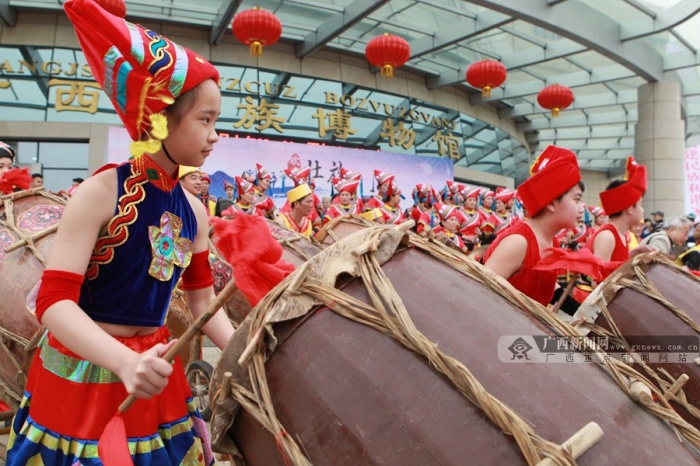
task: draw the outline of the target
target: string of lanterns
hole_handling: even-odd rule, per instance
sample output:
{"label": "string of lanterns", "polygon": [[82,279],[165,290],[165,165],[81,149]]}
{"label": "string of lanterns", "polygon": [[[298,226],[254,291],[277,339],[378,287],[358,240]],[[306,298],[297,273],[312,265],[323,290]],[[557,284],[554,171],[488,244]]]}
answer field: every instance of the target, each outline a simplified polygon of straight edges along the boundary
{"label": "string of lanterns", "polygon": [[[251,55],[262,56],[263,47],[273,45],[281,37],[282,25],[278,18],[271,12],[256,7],[239,13],[233,19],[232,30],[235,37],[241,42],[250,46]],[[365,49],[366,59],[373,65],[381,69],[381,76],[392,79],[395,69],[404,65],[410,58],[410,45],[405,39],[396,35],[386,33],[370,40]],[[466,80],[471,86],[480,89],[484,98],[489,98],[493,89],[502,86],[507,76],[507,71],[504,65],[497,60],[487,59],[473,63],[466,72]],[[559,84],[545,86],[538,94],[537,101],[540,106],[550,111],[553,118],[557,117],[561,110],[568,108],[573,102],[574,96],[570,88]],[[105,8],[109,7],[119,9],[119,4],[124,5],[124,0],[96,0]]]}

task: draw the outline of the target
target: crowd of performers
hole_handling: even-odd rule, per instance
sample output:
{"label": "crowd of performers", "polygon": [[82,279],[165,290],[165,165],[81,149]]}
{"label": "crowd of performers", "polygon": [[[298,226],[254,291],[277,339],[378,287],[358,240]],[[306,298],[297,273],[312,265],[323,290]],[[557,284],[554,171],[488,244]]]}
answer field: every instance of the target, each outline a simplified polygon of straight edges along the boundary
{"label": "crowd of performers", "polygon": [[[310,238],[332,220],[350,214],[359,215],[369,220],[387,224],[398,224],[410,219],[415,221],[414,229],[419,235],[430,236],[481,261],[535,299],[546,305],[561,297],[563,285],[575,276],[577,283],[570,298],[563,302],[562,311],[572,313],[596,285],[589,277],[562,270],[544,273],[548,282],[554,277],[552,286],[540,286],[543,277],[532,269],[541,259],[539,252],[549,247],[564,248],[575,251],[586,247],[603,262],[621,262],[639,253],[660,250],[688,268],[697,270],[700,260],[700,247],[684,250],[692,222],[683,217],[657,222],[655,231],[644,234],[642,198],[646,190],[646,170],[629,157],[625,179],[614,180],[600,195],[601,206],[585,206],[581,200],[584,188],[575,155],[566,148],[550,146],[538,157],[532,168],[533,175],[516,190],[501,188],[490,190],[449,180],[441,188],[421,182],[410,192],[415,205],[403,211],[400,204],[404,196],[394,174],[373,170],[378,193],[365,200],[357,195],[361,175],[343,167],[338,178],[333,178],[332,199],[319,200],[309,168],[286,169],[285,173],[296,186],[287,193],[287,202],[278,211],[267,193],[272,175],[258,163],[252,175],[235,177],[235,185],[225,181],[227,199],[216,199],[209,195],[209,176],[193,167],[181,167],[182,183],[188,183],[187,178],[200,179],[201,187],[191,187],[213,216],[231,218],[242,213],[267,217],[288,229]],[[565,204],[567,194],[572,200]]]}
{"label": "crowd of performers", "polygon": [[374,169],[377,193],[371,197],[364,199],[358,196],[361,175],[343,167],[339,171],[340,177],[333,178],[333,197],[322,200],[315,194],[315,182],[309,178],[310,168],[285,169],[285,175],[294,182],[294,188],[288,191],[286,203],[278,210],[267,193],[272,175],[259,163],[252,175],[236,176],[234,182],[224,181],[226,197],[217,199],[209,193],[211,180],[207,174],[194,167],[180,167],[180,180],[184,187],[199,198],[205,205],[210,215],[227,218],[240,214],[264,216],[308,238],[314,235],[332,220],[349,214],[358,215],[375,222],[389,224],[399,224],[411,218],[417,223],[415,229],[418,234],[433,236],[452,242],[454,246],[466,253],[481,245],[488,244],[493,236],[522,217],[522,209],[518,208],[517,191],[500,188],[493,191],[448,180],[441,189],[426,183],[416,184],[411,193],[414,203],[413,208],[402,210],[401,201],[405,197],[393,174]]}

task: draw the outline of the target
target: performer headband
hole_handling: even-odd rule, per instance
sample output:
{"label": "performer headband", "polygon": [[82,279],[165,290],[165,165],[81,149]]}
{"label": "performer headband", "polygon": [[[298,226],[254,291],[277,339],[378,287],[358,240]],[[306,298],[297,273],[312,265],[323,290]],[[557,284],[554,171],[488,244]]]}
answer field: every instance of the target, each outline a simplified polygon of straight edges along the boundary
{"label": "performer headband", "polygon": [[531,177],[521,184],[518,189],[519,196],[529,217],[535,217],[542,209],[565,193],[579,182],[581,178],[577,160],[575,154],[566,148],[549,145],[537,158],[530,169]]}

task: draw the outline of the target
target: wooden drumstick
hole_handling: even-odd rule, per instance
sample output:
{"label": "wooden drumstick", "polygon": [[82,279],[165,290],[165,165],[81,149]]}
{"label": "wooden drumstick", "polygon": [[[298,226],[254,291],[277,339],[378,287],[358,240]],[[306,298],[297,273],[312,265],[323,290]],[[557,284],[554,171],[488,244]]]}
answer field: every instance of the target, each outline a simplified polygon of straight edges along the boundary
{"label": "wooden drumstick", "polygon": [[[187,329],[173,346],[166,353],[163,358],[171,363],[180,350],[190,343],[190,342],[198,333],[202,328],[218,311],[228,300],[237,289],[235,285],[235,279],[231,279],[226,285],[220,293],[211,302],[204,312]],[[119,413],[123,413],[129,409],[137,399],[134,395],[129,395],[121,404],[118,409]]]}
{"label": "wooden drumstick", "polygon": [[[568,439],[562,446],[563,449],[570,449],[573,458],[577,459],[600,440],[604,434],[602,429],[596,422],[590,422]],[[546,458],[538,463],[537,466],[554,466],[555,462],[550,458]]]}
{"label": "wooden drumstick", "polygon": [[683,374],[677,378],[668,390],[663,395],[664,399],[668,401],[672,395],[674,395],[681,390],[684,384],[689,380],[689,376],[687,374]]}

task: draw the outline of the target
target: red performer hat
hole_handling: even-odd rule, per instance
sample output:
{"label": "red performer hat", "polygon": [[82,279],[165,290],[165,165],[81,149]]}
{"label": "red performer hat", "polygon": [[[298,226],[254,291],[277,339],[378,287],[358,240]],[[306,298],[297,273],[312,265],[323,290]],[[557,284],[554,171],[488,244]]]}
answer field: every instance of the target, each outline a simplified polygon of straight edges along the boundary
{"label": "red performer hat", "polygon": [[460,194],[465,198],[463,199],[472,198],[478,198],[479,195],[481,191],[481,188],[477,187],[471,187],[467,185],[464,185],[460,184],[459,186],[459,190]]}
{"label": "red performer hat", "polygon": [[515,194],[514,192],[504,188],[499,188],[494,197],[496,201],[497,200],[500,200],[505,203],[507,203],[513,198]]}
{"label": "red performer hat", "polygon": [[261,164],[257,163],[256,164],[256,176],[257,180],[270,179],[271,179],[271,173],[264,168]]}
{"label": "red performer hat", "polygon": [[394,179],[395,178],[395,174],[393,174],[385,173],[380,170],[375,169],[374,172],[374,176],[377,183],[377,185],[381,185],[385,183],[391,183]]}
{"label": "red performer hat", "polygon": [[392,181],[389,185],[386,192],[385,197],[385,199],[389,199],[395,195],[401,195],[402,193],[396,183]]}
{"label": "red performer hat", "polygon": [[243,194],[255,191],[254,190],[254,184],[243,178],[236,176],[235,180],[238,187],[238,194],[239,200]]}
{"label": "red performer hat", "polygon": [[578,163],[575,154],[570,150],[550,144],[537,158],[530,168],[530,177],[519,186],[518,192],[527,213],[530,217],[534,217],[546,206],[577,184],[581,179]]}
{"label": "red performer hat", "polygon": [[491,190],[487,191],[484,191],[483,193],[483,197],[484,199],[488,197],[495,197],[495,192]]}
{"label": "red performer hat", "polygon": [[447,190],[453,194],[453,195],[458,193],[459,191],[459,184],[454,181],[450,180],[446,180],[446,184]]}
{"label": "red performer hat", "polygon": [[340,178],[345,179],[358,180],[360,179],[362,175],[360,173],[356,173],[346,169],[342,166],[339,171],[340,175]]}
{"label": "red performer hat", "polygon": [[307,167],[303,168],[298,167],[293,169],[287,168],[284,169],[284,173],[294,182],[295,186],[297,186],[303,183],[307,183],[311,171],[311,167]]}
{"label": "red performer hat", "polygon": [[602,215],[606,215],[605,211],[600,207],[596,206],[590,206],[589,204],[588,208],[592,215],[597,218],[598,217]]}
{"label": "red performer hat", "polygon": [[224,179],[223,184],[224,189],[231,188],[235,188],[234,184],[230,181],[229,180],[225,180]]}
{"label": "red performer hat", "polygon": [[[176,98],[208,79],[219,82],[219,72],[212,64],[197,54],[152,31],[128,22],[105,11],[93,0],[70,0],[64,4],[64,8],[75,29],[82,48],[93,75],[111,101],[134,143],[131,148],[132,155],[139,156],[145,152],[154,153],[160,150],[161,142],[167,135],[167,121],[163,115],[155,116],[172,104]],[[142,141],[143,135],[148,135],[150,139]]]}
{"label": "red performer hat", "polygon": [[211,179],[209,175],[207,173],[203,172],[201,172],[201,179],[202,181],[206,181],[210,183],[211,183]]}
{"label": "red performer hat", "polygon": [[626,166],[625,183],[614,188],[601,192],[599,196],[603,208],[608,215],[620,212],[637,203],[643,196],[647,189],[646,167],[638,164],[632,156],[628,156]]}
{"label": "red performer hat", "polygon": [[440,218],[441,222],[446,220],[452,217],[457,217],[459,220],[459,212],[456,206],[452,205],[449,205],[441,203],[436,203],[434,206]]}
{"label": "red performer hat", "polygon": [[332,181],[338,193],[343,192],[348,192],[354,195],[359,185],[359,180],[345,179],[334,177]]}

